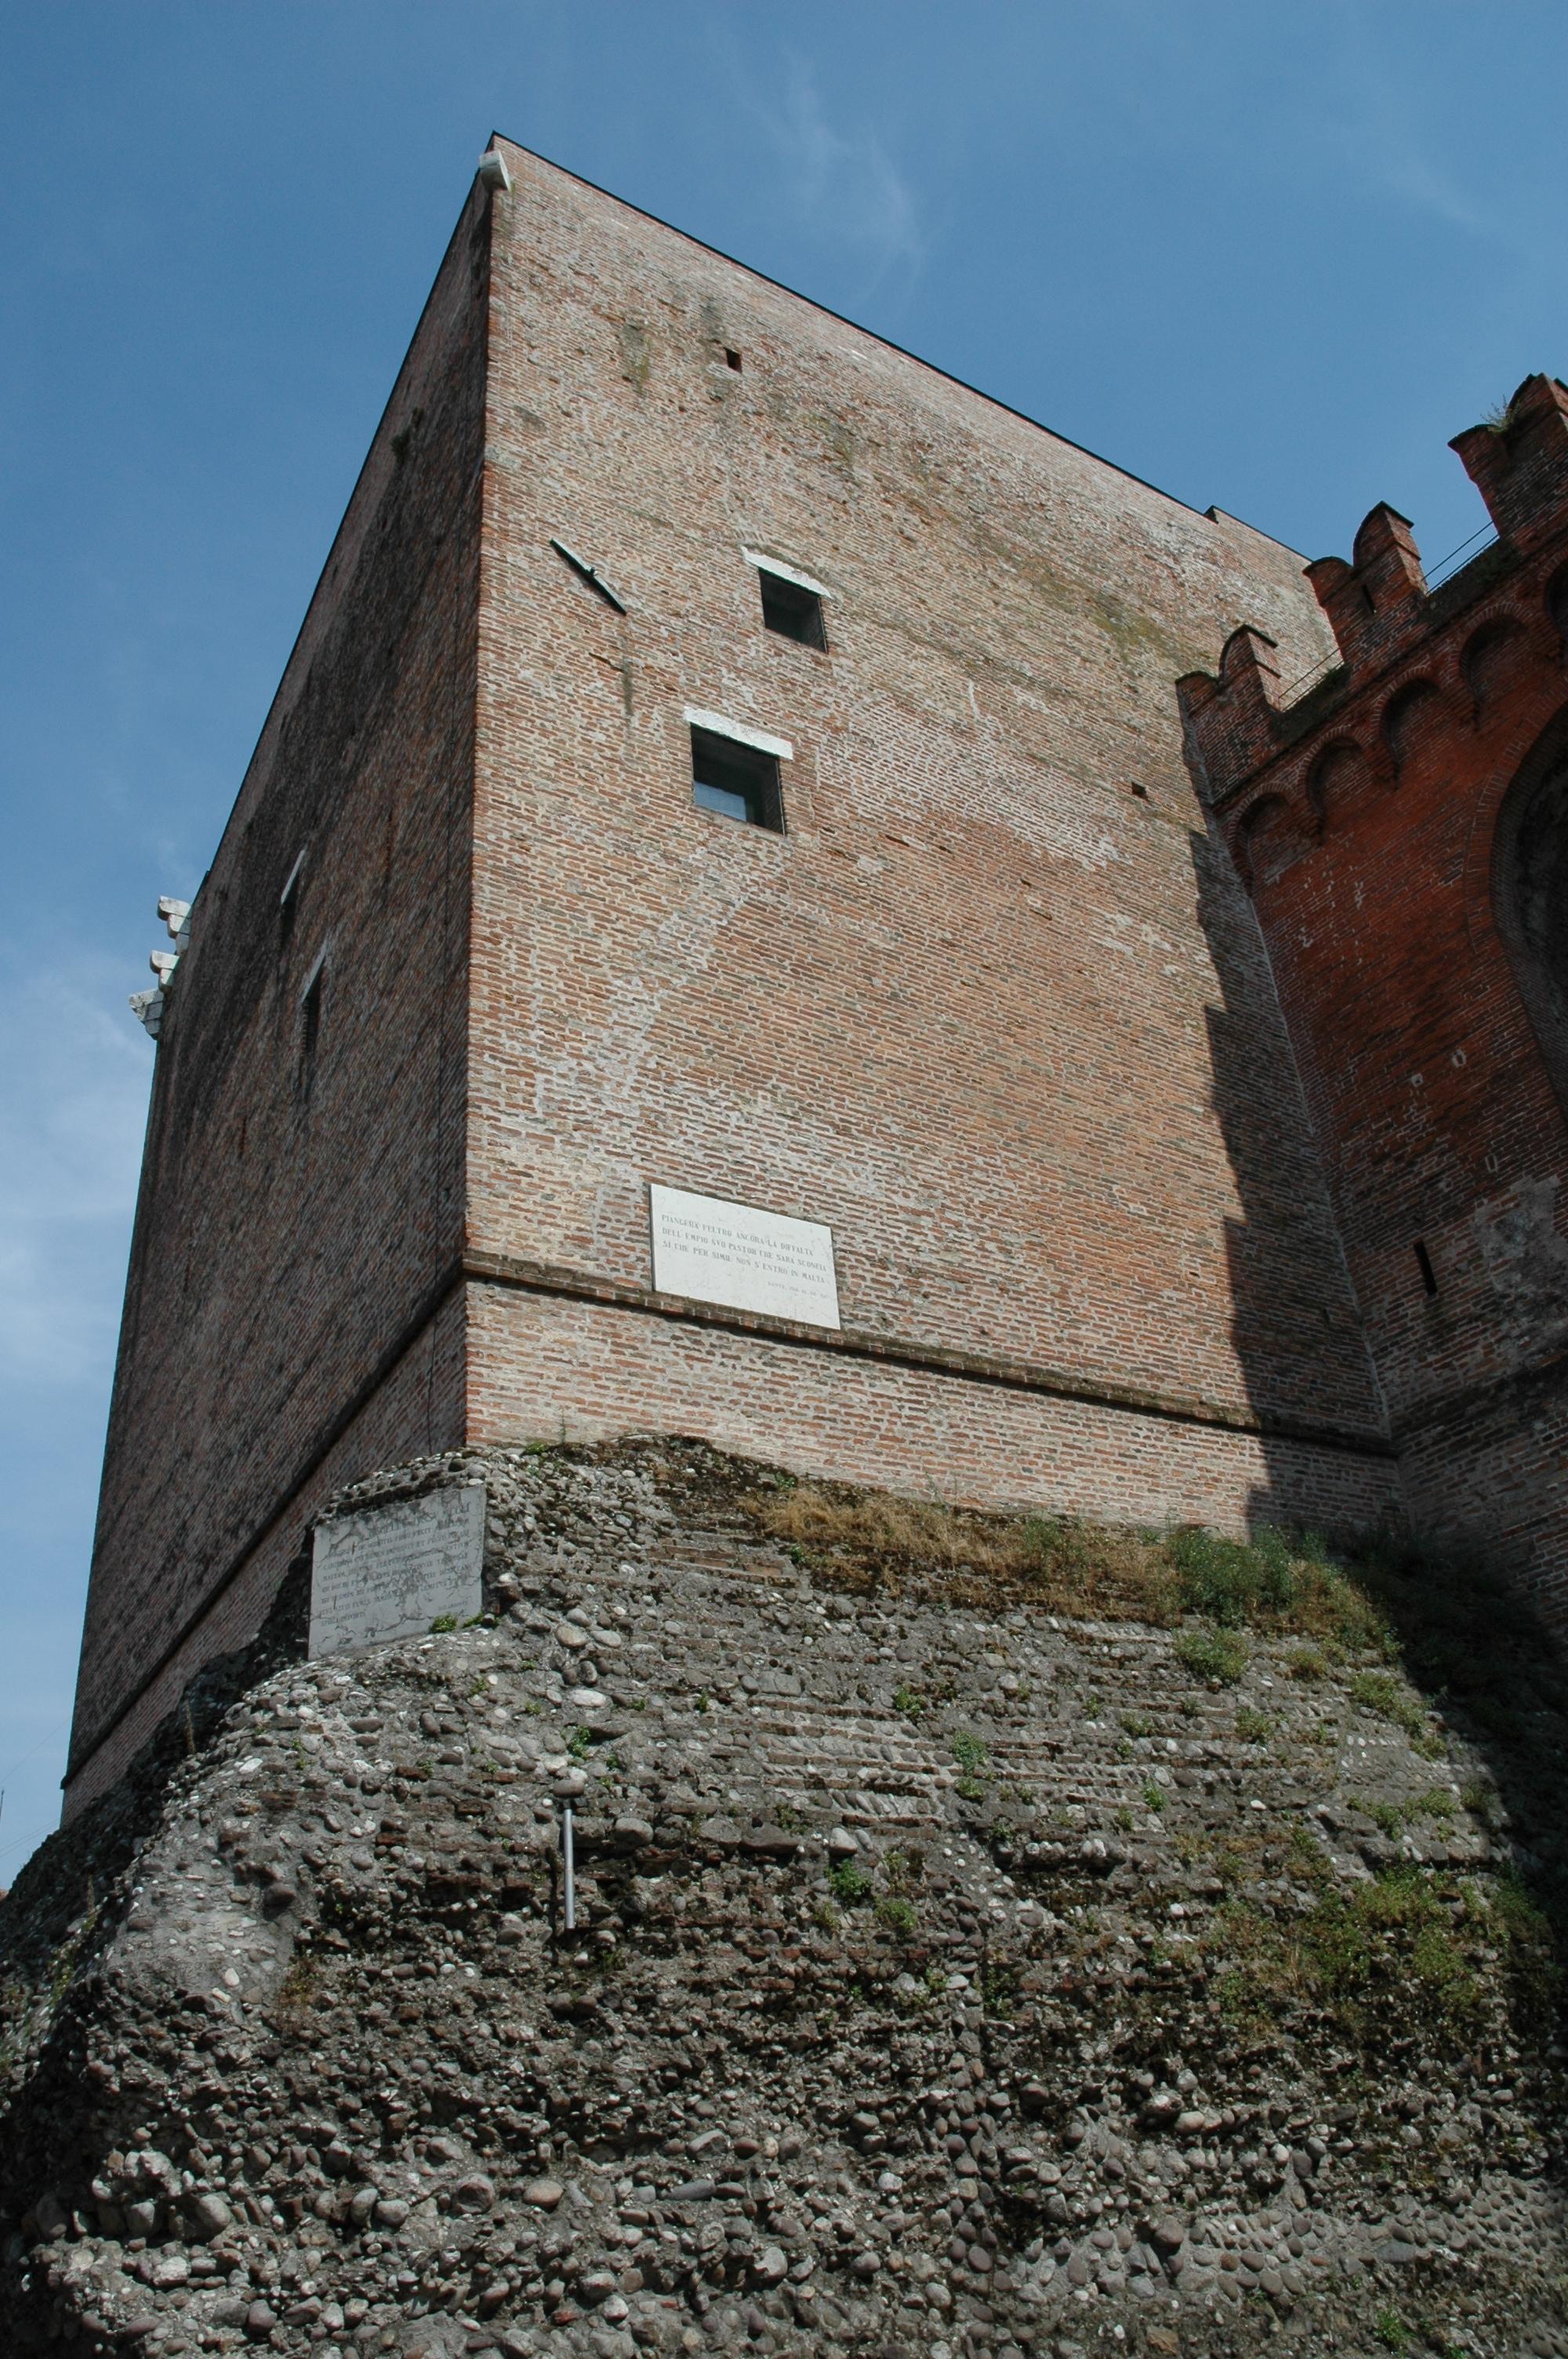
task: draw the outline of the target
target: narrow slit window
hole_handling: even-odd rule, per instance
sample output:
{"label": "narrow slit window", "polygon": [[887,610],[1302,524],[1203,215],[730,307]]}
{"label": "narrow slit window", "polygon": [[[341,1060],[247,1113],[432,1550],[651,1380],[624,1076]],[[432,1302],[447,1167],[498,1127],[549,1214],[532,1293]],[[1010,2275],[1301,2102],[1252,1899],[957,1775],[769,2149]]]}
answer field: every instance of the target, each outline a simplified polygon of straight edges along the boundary
{"label": "narrow slit window", "polygon": [[319,963],[302,995],[301,1002],[303,1054],[308,1064],[314,1060],[320,1034],[325,973],[325,965]]}
{"label": "narrow slit window", "polygon": [[777,832],[784,832],[778,756],[767,752],[693,725],[691,734],[694,800],[699,809]]}
{"label": "narrow slit window", "polygon": [[728,366],[732,372],[741,373],[742,369],[742,355],[739,350],[726,347],[725,352],[725,360]]}
{"label": "narrow slit window", "polygon": [[278,936],[280,947],[287,944],[292,933],[298,905],[300,881],[305,861],[305,852],[302,848],[296,858],[279,897]]}
{"label": "narrow slit window", "polygon": [[1420,1272],[1424,1290],[1428,1297],[1434,1297],[1438,1292],[1438,1283],[1430,1256],[1424,1241],[1417,1240],[1413,1247],[1414,1255]]}
{"label": "narrow slit window", "polygon": [[763,620],[767,630],[826,653],[827,640],[822,597],[815,589],[764,569],[759,569]]}

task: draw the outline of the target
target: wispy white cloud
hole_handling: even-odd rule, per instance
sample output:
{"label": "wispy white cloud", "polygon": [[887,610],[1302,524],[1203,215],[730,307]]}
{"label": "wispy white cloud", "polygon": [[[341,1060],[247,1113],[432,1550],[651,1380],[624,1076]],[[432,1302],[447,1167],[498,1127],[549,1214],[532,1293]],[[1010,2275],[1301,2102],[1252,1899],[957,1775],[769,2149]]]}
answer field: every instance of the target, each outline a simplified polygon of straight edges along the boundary
{"label": "wispy white cloud", "polygon": [[0,1665],[0,1886],[55,1822],[92,1527],[103,1411],[111,1375],[153,1052],[124,1001],[142,978],[109,954],[55,944],[21,969],[13,956],[0,983],[7,1019],[0,1033],[0,1100],[8,1114],[6,1153],[0,1159],[0,1422],[7,1440],[0,1511],[0,1597],[9,1647]]}
{"label": "wispy white cloud", "polygon": [[95,952],[65,957],[10,986],[7,1026],[0,1038],[0,1093],[12,1115],[13,1151],[0,1162],[0,1390],[21,1380],[30,1387],[66,1387],[102,1375],[113,1352],[125,1245],[146,1115],[151,1048],[124,1004],[128,979]]}
{"label": "wispy white cloud", "polygon": [[867,123],[841,127],[829,120],[810,66],[795,58],[784,69],[780,90],[764,103],[753,90],[751,99],[758,120],[780,163],[784,191],[801,222],[816,234],[847,245],[866,263],[876,280],[899,271],[914,276],[925,258],[915,190],[889,152],[881,134]]}
{"label": "wispy white cloud", "polygon": [[1482,238],[1511,240],[1508,216],[1485,201],[1477,188],[1465,188],[1451,140],[1444,137],[1439,118],[1447,92],[1442,84],[1435,91],[1410,71],[1410,59],[1391,44],[1379,11],[1358,0],[1343,0],[1336,16],[1343,33],[1345,117],[1336,142],[1347,160],[1414,211]]}
{"label": "wispy white cloud", "polygon": [[1498,236],[1502,226],[1486,209],[1422,154],[1412,136],[1406,131],[1392,152],[1384,157],[1379,174],[1388,188],[1419,212],[1425,212],[1452,225],[1483,236]]}

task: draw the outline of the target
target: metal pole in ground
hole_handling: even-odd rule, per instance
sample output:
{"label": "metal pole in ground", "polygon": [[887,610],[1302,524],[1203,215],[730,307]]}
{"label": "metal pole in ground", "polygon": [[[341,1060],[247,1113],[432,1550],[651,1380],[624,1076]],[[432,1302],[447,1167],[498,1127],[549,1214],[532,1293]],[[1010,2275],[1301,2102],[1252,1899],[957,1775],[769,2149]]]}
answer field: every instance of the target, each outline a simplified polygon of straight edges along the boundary
{"label": "metal pole in ground", "polygon": [[573,1807],[571,1799],[563,1798],[561,1840],[564,1874],[564,1927],[568,1932],[576,1929],[575,1861],[574,1843]]}

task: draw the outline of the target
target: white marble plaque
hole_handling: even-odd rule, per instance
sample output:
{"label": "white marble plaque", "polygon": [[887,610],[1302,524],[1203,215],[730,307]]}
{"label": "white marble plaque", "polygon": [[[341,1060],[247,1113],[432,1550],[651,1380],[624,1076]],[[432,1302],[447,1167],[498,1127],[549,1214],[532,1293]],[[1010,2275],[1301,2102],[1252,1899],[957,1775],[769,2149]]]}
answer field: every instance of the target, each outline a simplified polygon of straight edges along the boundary
{"label": "white marble plaque", "polygon": [[428,1631],[433,1621],[450,1615],[459,1625],[481,1613],[486,1495],[483,1484],[470,1483],[332,1518],[316,1527],[313,1544],[309,1656],[354,1652]]}
{"label": "white marble plaque", "polygon": [[654,1285],[660,1291],[834,1330],[840,1327],[831,1231],[827,1226],[703,1195],[654,1185],[650,1189]]}

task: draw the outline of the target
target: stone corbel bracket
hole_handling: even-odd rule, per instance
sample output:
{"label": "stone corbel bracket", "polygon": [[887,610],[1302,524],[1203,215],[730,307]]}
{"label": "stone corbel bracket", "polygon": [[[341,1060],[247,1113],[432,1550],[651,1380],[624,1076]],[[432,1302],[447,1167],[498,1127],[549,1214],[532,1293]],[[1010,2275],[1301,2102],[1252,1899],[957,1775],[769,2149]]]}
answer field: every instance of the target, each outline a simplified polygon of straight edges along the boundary
{"label": "stone corbel bracket", "polygon": [[180,954],[189,947],[190,903],[169,897],[160,897],[157,910],[175,945],[173,951],[154,951],[148,962],[157,980],[155,988],[129,995],[129,1004],[133,1012],[155,1041],[160,1034],[166,995],[178,964]]}

